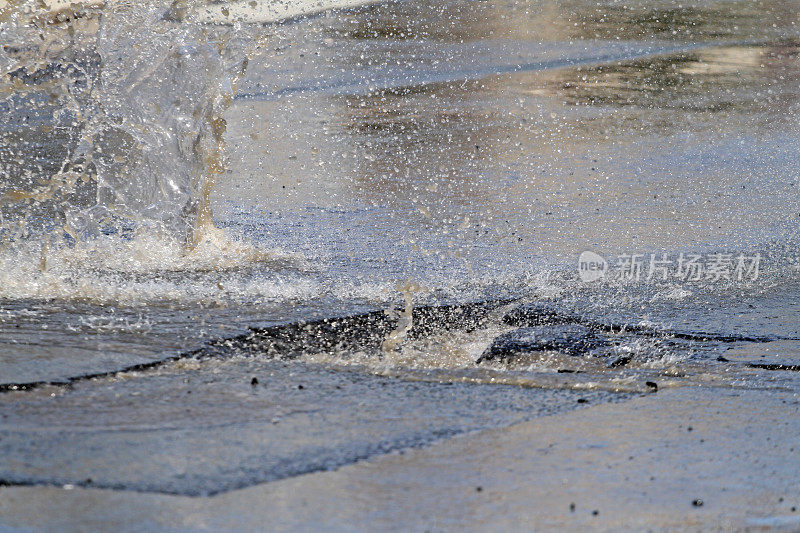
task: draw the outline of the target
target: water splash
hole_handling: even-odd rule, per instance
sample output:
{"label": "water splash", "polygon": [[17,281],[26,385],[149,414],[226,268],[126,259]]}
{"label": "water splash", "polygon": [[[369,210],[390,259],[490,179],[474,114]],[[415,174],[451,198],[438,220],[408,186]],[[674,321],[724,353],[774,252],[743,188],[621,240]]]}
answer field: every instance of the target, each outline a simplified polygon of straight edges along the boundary
{"label": "water splash", "polygon": [[[213,223],[209,198],[217,176],[225,170],[224,134],[226,127],[222,114],[230,105],[258,37],[242,25],[206,26],[192,20],[194,3],[133,3],[114,1],[103,4],[51,5],[46,10],[34,2],[5,5],[0,22],[0,35],[4,44],[0,53],[0,105],[10,118],[2,128],[4,157],[2,194],[3,233],[9,243],[34,234],[49,233],[57,239],[83,240],[105,233],[127,233],[148,225],[186,242],[188,250],[198,245]],[[61,161],[58,165],[44,165],[45,160]]]}
{"label": "water splash", "polygon": [[[253,263],[276,264],[290,257],[228,236],[214,225],[210,198],[218,177],[226,171],[224,112],[231,104],[251,56],[256,52],[265,29],[240,23],[206,25],[208,8],[198,0],[131,2],[112,0],[104,3],[0,2],[0,108],[6,118],[0,129],[0,261],[10,276],[0,297],[85,297],[92,294],[88,272],[199,271],[232,268]],[[88,285],[82,290],[75,286],[76,276]]]}

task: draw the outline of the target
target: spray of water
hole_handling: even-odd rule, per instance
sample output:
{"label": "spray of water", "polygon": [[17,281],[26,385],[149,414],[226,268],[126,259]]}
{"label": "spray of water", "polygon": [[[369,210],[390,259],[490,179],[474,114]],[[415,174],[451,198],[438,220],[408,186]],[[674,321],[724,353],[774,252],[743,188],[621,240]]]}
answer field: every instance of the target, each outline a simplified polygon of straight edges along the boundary
{"label": "spray of water", "polygon": [[[0,2],[0,104],[5,121],[0,126],[0,229],[3,264],[12,271],[29,272],[33,263],[40,274],[66,265],[53,263],[54,258],[86,256],[89,249],[97,258],[124,253],[131,241],[166,243],[152,248],[153,252],[168,250],[167,265],[182,261],[170,255],[193,256],[202,264],[209,248],[248,262],[272,257],[243,242],[235,242],[214,226],[210,199],[215,183],[226,167],[224,112],[232,103],[250,56],[256,52],[264,28],[230,20],[228,24],[208,24],[208,8],[198,0],[131,2],[112,0],[101,3],[45,3],[33,1]],[[30,295],[40,295],[42,279]]]}
{"label": "spray of water", "polygon": [[[45,10],[34,2],[5,5],[0,26],[3,46],[0,52],[0,103],[10,120],[4,125],[3,212],[8,239],[18,239],[33,231],[62,232],[76,240],[149,226],[184,241],[192,249],[212,225],[209,197],[216,178],[225,169],[223,112],[230,105],[256,41],[242,25],[206,26],[192,21],[192,4],[110,2]],[[46,159],[61,161],[55,168],[40,163]],[[58,221],[56,227],[43,221]]]}

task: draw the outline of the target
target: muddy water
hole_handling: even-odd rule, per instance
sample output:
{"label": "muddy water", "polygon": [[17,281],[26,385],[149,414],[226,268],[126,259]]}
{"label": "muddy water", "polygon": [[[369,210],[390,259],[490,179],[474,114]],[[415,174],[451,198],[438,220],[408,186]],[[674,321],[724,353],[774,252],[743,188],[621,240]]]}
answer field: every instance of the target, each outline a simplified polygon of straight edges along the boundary
{"label": "muddy water", "polygon": [[[220,92],[204,93],[225,123],[226,161],[210,190],[193,181],[194,154],[177,141],[176,158],[150,156],[148,140],[163,148],[158,135],[136,137],[150,116],[169,140],[171,109],[212,138],[213,127],[185,103],[201,97],[194,86],[149,81],[134,101],[162,104],[135,114],[131,131],[105,129],[98,142],[116,153],[96,175],[39,202],[11,198],[3,204],[6,242],[0,254],[0,375],[5,465],[0,477],[12,483],[71,483],[158,492],[210,493],[339,465],[385,451],[574,407],[577,400],[608,401],[671,386],[788,387],[800,353],[798,238],[800,38],[796,4],[781,2],[634,3],[625,7],[593,2],[497,3],[451,1],[431,6],[396,1],[276,24],[235,26],[249,41],[229,56],[189,54],[220,68],[251,58],[231,100],[220,104]],[[1,141],[2,191],[41,190],[46,178],[73,156],[85,130],[72,125],[74,106],[59,116],[34,93],[5,98]],[[530,349],[507,359],[475,363],[498,337],[532,326],[507,319],[516,308],[540,305],[605,339],[603,351],[574,356],[557,349]],[[623,256],[642,254],[641,276],[584,283],[578,276],[578,256],[589,249],[616,265]],[[678,256],[731,253],[728,275],[676,276]],[[215,228],[187,249],[185,218],[209,190]],[[75,233],[74,214],[96,213],[98,205],[111,212],[117,226]],[[668,254],[667,277],[647,275],[651,254]],[[737,277],[735,259],[759,254],[760,269]],[[187,40],[195,35],[183,23],[155,26]],[[86,438],[99,450],[113,437],[115,454],[85,455]],[[130,176],[149,178],[142,202]],[[176,189],[162,188],[164,177],[184,176]],[[190,464],[180,450],[197,449],[198,461]],[[323,439],[329,426],[340,428],[336,438]],[[375,424],[353,415],[366,408]],[[169,109],[170,94],[187,98]]]}

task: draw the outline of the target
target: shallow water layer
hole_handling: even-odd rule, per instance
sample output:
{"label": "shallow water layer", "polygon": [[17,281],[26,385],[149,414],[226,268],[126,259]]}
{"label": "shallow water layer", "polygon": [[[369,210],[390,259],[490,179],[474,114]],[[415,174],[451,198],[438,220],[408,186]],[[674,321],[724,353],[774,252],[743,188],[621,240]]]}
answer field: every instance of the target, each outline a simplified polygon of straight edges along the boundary
{"label": "shallow water layer", "polygon": [[211,494],[346,465],[362,459],[400,449],[419,446],[462,433],[512,424],[535,417],[573,409],[581,402],[609,401],[612,394],[594,391],[545,390],[508,386],[398,380],[291,363],[239,361],[231,360],[213,366],[179,365],[154,375],[135,375],[79,385],[67,392],[47,390],[10,393],[4,402],[4,428],[2,432],[2,454],[6,459],[0,473],[5,484],[77,484],[82,486],[189,495]]}
{"label": "shallow water layer", "polygon": [[[800,351],[798,244],[800,21],[793,3],[701,2],[684,6],[649,1],[620,6],[593,2],[498,3],[452,0],[433,6],[404,1],[331,12],[278,24],[208,25],[201,21],[153,21],[170,38],[196,39],[194,30],[242,31],[227,56],[202,55],[209,64],[247,66],[234,92],[223,70],[208,69],[215,116],[195,145],[223,139],[227,155],[214,180],[196,183],[177,158],[161,168],[146,142],[171,132],[171,113],[197,120],[191,109],[168,103],[170,93],[198,99],[196,88],[145,83],[139,98],[154,109],[136,114],[129,132],[95,109],[98,145],[116,155],[95,154],[96,168],[75,157],[88,131],[73,121],[77,110],[111,105],[111,98],[81,101],[85,79],[102,59],[50,56],[46,72],[66,72],[73,107],[42,100],[47,77],[39,71],[7,75],[11,95],[0,102],[8,118],[0,129],[0,188],[5,239],[0,248],[0,380],[4,420],[11,429],[1,441],[15,462],[0,478],[13,483],[85,483],[85,477],[108,487],[187,493],[214,492],[340,464],[383,450],[429,442],[444,435],[524,420],[539,402],[572,405],[581,391],[594,390],[605,400],[671,386],[780,387]],[[45,453],[68,435],[78,443],[85,402],[96,402],[100,418],[137,419],[142,403],[113,407],[112,396],[180,394],[186,409],[211,410],[212,400],[188,401],[193,378],[249,396],[251,371],[273,371],[269,405],[236,407],[264,414],[255,425],[223,412],[224,425],[244,435],[236,452],[203,451],[219,462],[218,472],[206,475],[180,465],[155,481],[96,465],[71,471],[77,458],[67,450],[58,464],[35,465],[24,449],[33,432]],[[337,380],[392,384],[395,396],[366,395],[368,405],[387,420],[363,429],[364,437],[296,456],[286,472],[241,458],[248,441],[265,438],[261,424],[283,410],[278,389],[295,375],[326,390]],[[507,359],[477,362],[497,338],[529,326],[506,319],[517,308],[545,304],[567,323],[603,336],[605,351],[576,354],[541,348]],[[178,439],[169,431],[202,434],[214,409],[176,429],[161,427],[175,414],[169,402],[146,402],[149,421],[134,428],[151,447]],[[605,280],[586,283],[578,276],[578,256],[587,249],[601,255],[612,268]],[[423,413],[437,408],[442,382],[457,383],[462,403],[445,423]],[[205,212],[197,195],[208,199],[215,226],[186,248],[186,219]],[[119,225],[82,235],[73,221],[100,208]],[[68,159],[81,177],[67,187],[45,180]],[[160,200],[142,199],[128,183],[152,175],[143,190],[157,198],[171,177],[179,186]],[[393,413],[392,400],[428,394],[414,413]],[[701,256],[703,270],[680,273],[680,254]],[[342,397],[337,427],[357,428]],[[389,432],[395,416],[413,419],[406,434]],[[622,260],[640,254],[639,270],[622,275]],[[737,270],[737,258],[757,258],[760,268]],[[178,141],[174,150],[192,166],[194,153]],[[724,271],[711,271],[711,260],[727,253]],[[51,433],[49,416],[60,418],[66,427]],[[137,137],[150,118],[159,128]],[[43,199],[34,201],[20,192],[32,188]],[[198,60],[199,47],[181,51]]]}

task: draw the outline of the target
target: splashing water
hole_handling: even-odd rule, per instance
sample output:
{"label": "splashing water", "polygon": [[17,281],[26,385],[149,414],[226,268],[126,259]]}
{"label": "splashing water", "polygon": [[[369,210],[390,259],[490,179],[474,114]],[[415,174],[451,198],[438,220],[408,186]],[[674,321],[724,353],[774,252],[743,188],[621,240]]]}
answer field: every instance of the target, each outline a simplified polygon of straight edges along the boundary
{"label": "splashing water", "polygon": [[[158,1],[141,3],[120,2],[39,5],[35,2],[0,4],[0,108],[9,119],[0,127],[0,207],[3,279],[0,295],[9,298],[87,298],[102,301],[130,301],[118,279],[105,279],[96,273],[112,271],[129,275],[146,272],[224,270],[256,263],[304,268],[299,257],[259,248],[214,226],[210,194],[226,166],[224,139],[227,124],[222,115],[232,102],[251,56],[257,51],[263,28],[245,25],[231,17],[222,24],[207,24],[212,8],[198,1],[174,2]],[[161,289],[149,296],[166,296]]]}
{"label": "splashing water", "polygon": [[[184,253],[198,247],[213,229],[210,196],[217,176],[225,169],[223,137],[226,126],[222,114],[231,103],[257,39],[241,25],[208,26],[191,23],[193,4],[107,2],[103,5],[52,5],[48,12],[32,2],[4,6],[0,30],[3,46],[0,50],[0,104],[11,118],[3,128],[2,230],[6,246],[17,246],[28,237],[45,235],[42,256],[47,255],[46,247],[62,246],[108,234],[132,235],[150,232],[184,244]],[[42,163],[46,159],[58,161],[57,165]],[[25,115],[9,111],[25,108]],[[210,238],[220,240],[219,231]]]}
{"label": "splashing water", "polygon": [[[407,6],[389,6],[274,28],[259,23],[320,9],[316,2],[206,3],[200,0],[131,3],[115,0],[104,3],[0,3],[0,105],[7,119],[0,127],[0,296],[15,305],[24,300],[81,300],[92,305],[241,306],[207,320],[225,323],[258,300],[276,304],[266,322],[309,319],[303,306],[326,318],[388,307],[406,298],[380,345],[377,366],[470,367],[494,337],[508,332],[499,317],[484,333],[442,336],[442,351],[417,338],[414,309],[431,303],[475,301],[531,295],[565,302],[571,293],[586,292],[580,305],[601,306],[607,295],[572,284],[536,283],[536,278],[575,272],[570,258],[590,245],[608,253],[631,248],[684,251],[695,246],[744,249],[729,220],[747,219],[753,203],[732,194],[710,211],[691,199],[702,189],[704,205],[718,197],[694,181],[740,190],[733,166],[672,169],[671,160],[693,160],[694,139],[679,141],[655,114],[695,95],[691,83],[663,93],[678,98],[633,104],[608,98],[590,76],[617,76],[627,84],[657,83],[647,74],[665,61],[708,88],[708,77],[734,58],[746,66],[765,53],[761,44],[716,50],[711,44],[636,39],[587,45],[597,32],[575,37],[567,27],[532,40],[507,33],[510,17],[453,19],[470,39],[436,30],[440,14]],[[636,324],[653,309],[690,304],[703,298],[692,287],[666,285],[651,293],[632,290],[625,301],[646,298],[647,306],[619,322]],[[775,199],[773,213],[785,208],[790,180],[769,180],[774,163],[753,156],[748,163],[770,188],[747,186],[751,194]],[[661,350],[661,339],[621,338],[618,357]],[[683,106],[680,115],[707,136],[707,110]],[[707,158],[724,158],[739,140],[713,138]],[[627,150],[628,124],[641,124],[642,153]],[[681,220],[665,213],[681,213],[697,232],[678,239]],[[646,152],[662,153],[664,144],[678,142],[675,153],[653,160]],[[753,236],[776,220],[752,217]],[[690,185],[665,197],[662,181]],[[628,206],[643,215],[632,220],[615,214]],[[734,119],[753,110],[733,105],[728,112]],[[324,3],[326,8],[363,3],[344,0]],[[226,158],[225,142],[236,147],[236,158]],[[716,78],[715,92],[728,94],[725,82]],[[279,248],[303,251],[308,260]]]}

